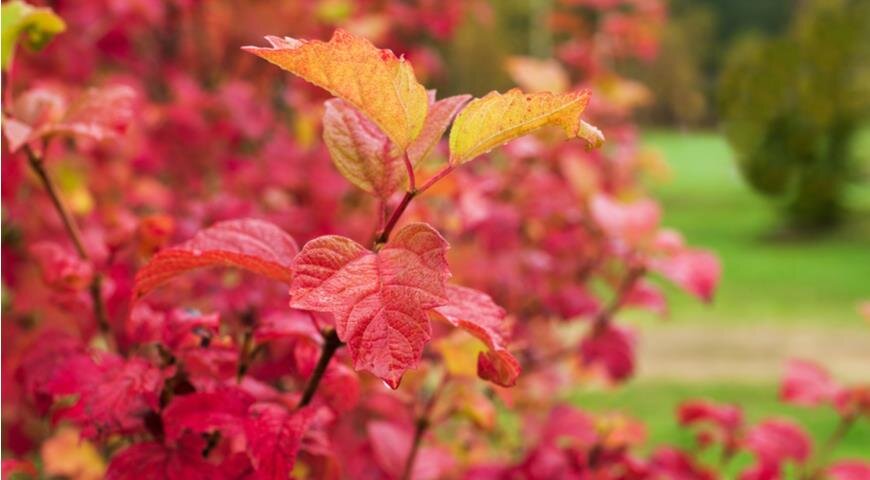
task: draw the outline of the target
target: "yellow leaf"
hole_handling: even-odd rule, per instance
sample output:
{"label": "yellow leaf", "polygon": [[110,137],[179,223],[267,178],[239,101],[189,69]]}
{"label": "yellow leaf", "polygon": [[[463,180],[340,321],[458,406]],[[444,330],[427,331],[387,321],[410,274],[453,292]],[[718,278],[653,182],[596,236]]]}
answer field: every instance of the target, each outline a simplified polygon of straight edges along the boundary
{"label": "yellow leaf", "polygon": [[589,90],[584,90],[562,94],[542,93],[524,93],[518,89],[513,89],[503,94],[494,91],[481,98],[473,100],[459,114],[454,122],[450,135],[450,160],[452,164],[462,164],[499,146],[547,125],[555,125],[561,127],[570,138],[583,138],[593,147],[599,147],[605,139],[598,129],[581,120],[581,116],[589,100]]}
{"label": "yellow leaf", "polygon": [[291,38],[266,37],[272,48],[242,47],[246,50],[326,90],[349,103],[368,117],[403,151],[420,133],[428,111],[428,98],[425,88],[417,82],[410,63],[395,55],[391,50],[377,48],[367,40],[338,28],[328,42],[313,40],[299,40]]}
{"label": "yellow leaf", "polygon": [[540,59],[522,56],[514,56],[507,59],[506,66],[508,72],[515,83],[524,89],[531,92],[546,92],[561,93],[568,90],[570,83],[568,74],[559,62],[553,59]]}
{"label": "yellow leaf", "polygon": [[44,472],[50,476],[61,476],[76,480],[95,480],[103,478],[105,471],[105,463],[94,445],[87,441],[80,439],[78,431],[69,427],[63,427],[42,445],[41,454]]}

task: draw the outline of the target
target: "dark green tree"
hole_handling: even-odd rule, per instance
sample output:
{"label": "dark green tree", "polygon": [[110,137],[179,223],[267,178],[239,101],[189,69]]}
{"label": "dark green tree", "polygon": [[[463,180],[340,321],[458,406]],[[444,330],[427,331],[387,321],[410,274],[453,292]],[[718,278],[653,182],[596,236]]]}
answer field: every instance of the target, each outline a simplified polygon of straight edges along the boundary
{"label": "dark green tree", "polygon": [[870,106],[870,0],[811,0],[803,2],[788,32],[776,38],[747,37],[733,47],[726,60],[719,84],[719,107],[724,131],[736,154],[742,174],[752,187],[773,199],[783,209],[792,226],[802,229],[817,229],[832,226],[842,218],[844,186],[857,178],[855,156],[852,145],[858,130],[866,121]]}

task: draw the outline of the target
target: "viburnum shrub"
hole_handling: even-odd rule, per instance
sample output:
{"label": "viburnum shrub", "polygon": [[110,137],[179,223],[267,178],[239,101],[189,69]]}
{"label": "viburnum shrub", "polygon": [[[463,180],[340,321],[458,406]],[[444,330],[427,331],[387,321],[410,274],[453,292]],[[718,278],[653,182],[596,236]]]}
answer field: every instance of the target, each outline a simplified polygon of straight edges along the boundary
{"label": "viburnum shrub", "polygon": [[[686,246],[679,233],[659,227],[659,206],[643,192],[641,179],[657,170],[655,159],[639,148],[630,113],[649,93],[608,68],[614,59],[652,56],[664,10],[658,0],[566,1],[552,12],[560,63],[516,56],[506,66],[523,90],[440,98],[418,80],[444,70],[432,42],[448,39],[464,14],[487,15],[484,2],[223,2],[106,1],[57,3],[57,14],[16,1],[4,4],[3,321],[3,470],[5,475],[124,479],[361,478],[715,478],[714,468],[691,452],[665,446],[642,456],[643,425],[622,415],[593,416],[565,403],[563,394],[585,381],[622,382],[634,373],[635,333],[615,318],[626,307],[664,313],[667,305],[654,277],[668,280],[704,301],[712,299],[720,268],[713,254]],[[680,421],[705,428],[698,436],[701,446],[722,445],[724,462],[746,450],[759,458],[743,478],[775,478],[788,462],[802,463],[805,478],[863,479],[868,467],[854,461],[828,467],[825,449],[812,458],[807,437],[789,421],[770,420],[747,429],[737,408],[694,402],[680,408]],[[866,387],[840,388],[816,367],[795,363],[784,388],[784,399],[835,405],[844,421],[834,440],[868,411]],[[290,30],[321,38],[338,25],[329,41],[268,37],[269,47],[236,47],[250,42],[249,31]],[[16,40],[36,49],[65,27],[69,31],[37,55],[12,57]],[[369,36],[408,54],[409,59],[372,45]],[[256,55],[301,78],[288,78]]]}

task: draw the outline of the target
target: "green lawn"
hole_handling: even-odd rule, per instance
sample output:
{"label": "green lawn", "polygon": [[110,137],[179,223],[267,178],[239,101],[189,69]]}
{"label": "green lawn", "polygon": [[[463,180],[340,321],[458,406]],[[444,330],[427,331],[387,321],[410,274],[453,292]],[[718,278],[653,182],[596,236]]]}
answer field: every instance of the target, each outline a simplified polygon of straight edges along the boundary
{"label": "green lawn", "polygon": [[714,305],[708,308],[674,291],[670,296],[676,321],[757,322],[810,322],[818,324],[859,322],[855,307],[860,299],[870,299],[870,188],[850,191],[849,201],[856,212],[848,225],[830,235],[798,240],[771,240],[770,235],[778,226],[778,218],[768,202],[744,185],[736,169],[726,142],[716,133],[681,133],[669,131],[647,133],[644,144],[661,152],[672,169],[672,180],[653,186],[655,196],[664,204],[664,225],[680,229],[692,244],[712,249],[719,255],[723,265],[723,277]]}
{"label": "green lawn", "polygon": [[[809,432],[816,442],[816,446],[829,436],[838,422],[836,413],[831,409],[810,409],[784,405],[777,400],[777,386],[741,385],[697,385],[633,383],[616,390],[577,392],[572,399],[572,403],[584,409],[595,412],[606,412],[617,411],[628,412],[637,418],[642,419],[647,426],[648,444],[652,446],[666,444],[689,448],[694,442],[690,432],[678,426],[675,416],[675,407],[685,399],[702,398],[723,402],[735,402],[742,405],[748,421],[753,422],[773,416],[784,416],[797,421]],[[842,443],[832,453],[832,458],[870,458],[870,422],[865,421],[854,424]],[[735,467],[747,464],[751,459],[747,457],[737,459]]]}
{"label": "green lawn", "polygon": [[[774,325],[786,329],[794,324],[822,329],[834,323],[842,327],[867,328],[855,311],[859,300],[870,300],[870,189],[849,191],[849,202],[855,212],[853,220],[845,227],[829,235],[799,240],[771,240],[771,233],[777,229],[778,218],[768,202],[751,191],[742,182],[725,141],[715,132],[685,134],[669,131],[647,133],[643,143],[660,151],[673,171],[671,181],[653,186],[654,194],[663,204],[664,224],[682,231],[691,244],[715,250],[723,263],[723,275],[714,304],[706,306],[673,289],[667,289],[672,308],[670,323],[711,322],[718,326],[757,324]],[[751,421],[770,416],[787,416],[798,420],[819,443],[828,437],[837,424],[836,414],[829,409],[806,409],[786,406],[777,401],[778,387],[774,380],[762,384],[653,382],[641,379],[613,391],[577,391],[569,400],[582,408],[594,411],[622,411],[643,420],[648,425],[649,445],[671,444],[686,447],[691,445],[691,435],[677,426],[674,414],[676,406],[685,399],[698,398],[741,403]],[[835,453],[835,457],[870,458],[870,422],[864,421],[855,426]],[[630,319],[640,321],[645,329],[655,329],[658,321],[642,315],[630,315]],[[751,460],[739,457],[731,470]],[[703,358],[697,358],[698,368],[703,368]],[[864,143],[870,152],[870,140]]]}

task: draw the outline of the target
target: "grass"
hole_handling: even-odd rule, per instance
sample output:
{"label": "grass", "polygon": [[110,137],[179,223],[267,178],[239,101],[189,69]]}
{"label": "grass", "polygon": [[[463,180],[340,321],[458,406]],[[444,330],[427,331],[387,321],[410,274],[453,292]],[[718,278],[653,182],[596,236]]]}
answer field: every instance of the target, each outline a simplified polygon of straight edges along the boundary
{"label": "grass", "polygon": [[[684,134],[671,131],[654,131],[644,136],[644,144],[662,153],[672,171],[671,180],[654,186],[653,193],[663,203],[664,225],[680,230],[691,244],[711,249],[718,254],[723,266],[723,276],[713,306],[701,305],[694,299],[671,288],[667,291],[672,307],[671,323],[711,322],[717,326],[764,324],[786,329],[794,325],[821,330],[829,326],[866,328],[855,310],[859,301],[870,300],[870,189],[849,192],[850,207],[857,213],[847,226],[827,235],[791,241],[771,240],[771,233],[780,224],[777,214],[768,201],[752,192],[742,181],[733,161],[731,152],[723,138],[714,132]],[[576,392],[569,400],[584,409],[598,412],[621,411],[644,421],[648,429],[649,447],[667,444],[689,448],[693,435],[677,425],[674,414],[677,405],[689,398],[705,398],[722,402],[735,402],[743,405],[748,420],[753,421],[772,416],[791,417],[804,426],[818,445],[836,428],[838,418],[830,408],[806,409],[784,405],[778,401],[775,379],[758,384],[737,383],[654,381],[640,379],[616,390],[586,390]],[[832,455],[837,458],[870,458],[870,422],[865,420],[858,423]],[[746,456],[735,460],[728,470],[731,475],[752,460]],[[630,316],[644,323],[644,328],[656,328],[657,323],[644,316]],[[869,129],[862,142],[870,152],[870,133]],[[703,368],[705,358],[697,358],[698,368]]]}
{"label": "grass", "polygon": [[653,187],[655,196],[662,201],[664,212],[664,224],[682,231],[690,243],[714,250],[723,263],[723,278],[714,305],[708,309],[683,294],[671,293],[675,321],[763,322],[858,323],[856,306],[860,300],[870,299],[870,189],[851,191],[848,199],[857,212],[847,226],[828,235],[789,241],[773,241],[770,236],[780,222],[776,213],[767,200],[755,194],[743,183],[732,159],[732,153],[723,138],[714,132],[683,134],[671,131],[658,131],[645,135],[645,144],[661,152],[672,170],[672,180]]}
{"label": "grass", "polygon": [[[785,405],[778,402],[776,385],[726,385],[722,384],[704,385],[634,383],[615,390],[596,390],[577,392],[571,399],[572,403],[588,411],[603,412],[621,411],[643,420],[647,427],[648,445],[654,446],[664,444],[690,448],[694,442],[691,432],[678,426],[674,413],[677,406],[686,399],[702,398],[723,402],[736,402],[743,406],[746,420],[752,422],[775,416],[781,416],[793,419],[804,427],[814,440],[816,447],[831,435],[839,420],[833,409],[822,408],[810,409]],[[867,447],[870,443],[870,422],[863,420],[855,423],[844,439],[832,452],[831,458],[868,458],[870,454]],[[737,459],[733,467],[738,468],[749,463],[751,459],[745,456]]]}

